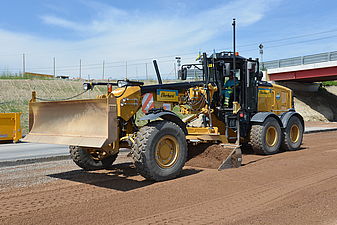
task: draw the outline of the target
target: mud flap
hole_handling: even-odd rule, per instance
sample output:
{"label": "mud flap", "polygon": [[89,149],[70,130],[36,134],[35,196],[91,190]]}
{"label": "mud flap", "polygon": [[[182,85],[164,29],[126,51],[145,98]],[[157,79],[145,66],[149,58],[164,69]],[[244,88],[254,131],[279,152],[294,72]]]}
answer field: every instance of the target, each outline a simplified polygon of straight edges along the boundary
{"label": "mud flap", "polygon": [[219,167],[218,170],[220,171],[226,169],[233,168],[237,168],[241,166],[242,160],[242,154],[240,145],[226,144],[220,144],[225,148],[229,148],[233,149],[226,159],[223,162]]}

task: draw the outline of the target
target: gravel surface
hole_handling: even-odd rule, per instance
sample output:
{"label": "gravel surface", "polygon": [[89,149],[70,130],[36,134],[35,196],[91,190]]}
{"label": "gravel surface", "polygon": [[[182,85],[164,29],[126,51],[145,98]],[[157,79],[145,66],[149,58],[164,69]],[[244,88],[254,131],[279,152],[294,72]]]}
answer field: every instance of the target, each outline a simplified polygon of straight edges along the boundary
{"label": "gravel surface", "polygon": [[218,169],[219,167],[223,162],[230,154],[233,150],[233,148],[226,148],[221,145],[215,144],[212,145],[203,143],[201,144],[193,145],[189,145],[189,152],[186,164],[184,165],[188,166],[199,167],[203,168]]}
{"label": "gravel surface", "polygon": [[337,142],[336,138],[337,132],[322,133],[305,135],[303,149],[298,151],[286,152],[271,156],[243,155],[243,166],[237,169],[220,170],[191,167],[185,167],[180,178],[168,181],[155,183],[145,180],[137,174],[130,161],[125,155],[118,158],[117,164],[113,169],[88,172],[83,171],[77,167],[69,160],[39,163],[29,165],[0,168],[1,189],[0,194],[0,224],[133,224],[226,224],[245,225],[252,224],[256,225],[269,224],[337,224],[337,212],[336,208],[337,196]]}

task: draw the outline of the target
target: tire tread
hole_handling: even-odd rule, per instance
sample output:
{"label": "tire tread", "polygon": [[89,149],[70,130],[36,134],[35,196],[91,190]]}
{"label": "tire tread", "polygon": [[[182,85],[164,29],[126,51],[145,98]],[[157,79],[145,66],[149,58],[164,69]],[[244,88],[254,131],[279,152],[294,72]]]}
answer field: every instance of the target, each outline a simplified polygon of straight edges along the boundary
{"label": "tire tread", "polygon": [[106,169],[110,168],[112,164],[116,159],[118,155],[119,154],[112,155],[100,161],[95,161],[91,158],[90,154],[88,154],[84,148],[77,146],[69,146],[69,150],[71,157],[75,163],[77,165],[85,170],[89,170],[87,171],[93,170]]}
{"label": "tire tread", "polygon": [[[148,142],[151,136],[156,130],[160,130],[164,123],[168,123],[177,129],[182,129],[178,125],[172,122],[168,121],[158,120],[159,121],[154,121],[144,126],[137,132],[136,137],[132,146],[131,154],[138,173],[148,180],[152,180],[159,181],[165,180],[172,179],[179,175],[180,171],[173,173],[166,177],[159,176],[155,173],[151,172],[152,168],[150,168],[146,162],[147,161],[146,154],[147,148],[149,143]],[[186,161],[186,154],[184,159]]]}

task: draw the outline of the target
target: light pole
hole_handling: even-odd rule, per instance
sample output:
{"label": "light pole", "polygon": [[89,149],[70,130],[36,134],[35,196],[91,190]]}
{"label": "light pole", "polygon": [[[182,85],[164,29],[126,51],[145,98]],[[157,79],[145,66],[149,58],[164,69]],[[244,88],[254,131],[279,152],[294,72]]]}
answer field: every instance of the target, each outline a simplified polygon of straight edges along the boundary
{"label": "light pole", "polygon": [[105,60],[103,60],[102,71],[102,80],[104,80],[105,72]]}
{"label": "light pole", "polygon": [[145,68],[146,76],[146,80],[149,80],[148,73],[147,63],[145,63]]}
{"label": "light pole", "polygon": [[128,73],[128,69],[127,60],[125,63],[125,70],[126,74],[125,78],[127,79]]}
{"label": "light pole", "polygon": [[54,56],[53,59],[53,76],[56,77],[56,61]]}
{"label": "light pole", "polygon": [[26,64],[25,53],[23,53],[23,59],[22,57],[23,64],[22,62],[23,66],[22,64],[23,68],[23,69],[22,72],[23,70],[22,74],[24,77],[26,70]]}
{"label": "light pole", "polygon": [[264,47],[262,43],[259,45],[259,47],[260,59],[262,67],[262,70],[264,70],[263,55],[263,49]]}
{"label": "light pole", "polygon": [[81,81],[82,73],[82,61],[80,58],[79,71],[79,77]]}
{"label": "light pole", "polygon": [[[179,72],[179,69],[181,65],[181,57],[175,57],[176,61],[176,64],[174,65],[177,65],[177,68],[175,68],[175,72],[177,75],[177,69]],[[178,78],[179,80],[179,77]]]}

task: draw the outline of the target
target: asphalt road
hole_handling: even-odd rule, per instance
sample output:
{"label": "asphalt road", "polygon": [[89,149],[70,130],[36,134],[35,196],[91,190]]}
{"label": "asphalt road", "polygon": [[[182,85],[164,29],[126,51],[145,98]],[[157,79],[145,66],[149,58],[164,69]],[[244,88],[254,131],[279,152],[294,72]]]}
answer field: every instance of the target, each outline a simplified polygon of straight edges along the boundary
{"label": "asphalt road", "polygon": [[58,156],[65,155],[69,154],[69,151],[68,146],[60,145],[45,144],[33,143],[18,143],[14,144],[0,144],[0,161],[11,161],[29,159],[44,158]]}
{"label": "asphalt road", "polygon": [[[0,144],[0,167],[14,165],[30,163],[54,160],[64,159],[70,156],[68,146],[62,145],[47,144],[35,143],[8,143],[4,144]],[[120,149],[121,153],[126,155],[129,149]]]}

